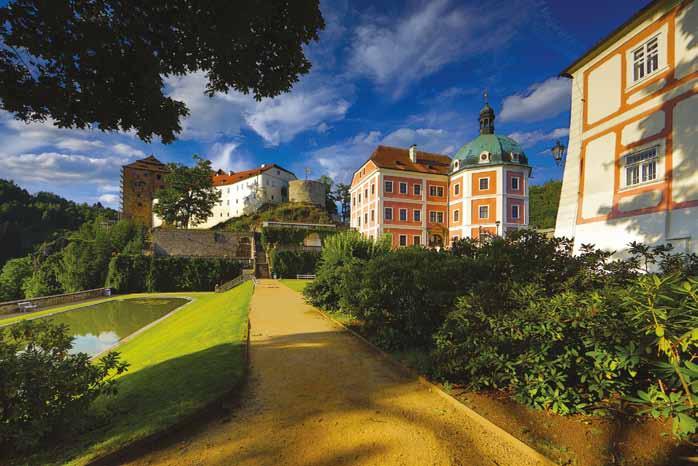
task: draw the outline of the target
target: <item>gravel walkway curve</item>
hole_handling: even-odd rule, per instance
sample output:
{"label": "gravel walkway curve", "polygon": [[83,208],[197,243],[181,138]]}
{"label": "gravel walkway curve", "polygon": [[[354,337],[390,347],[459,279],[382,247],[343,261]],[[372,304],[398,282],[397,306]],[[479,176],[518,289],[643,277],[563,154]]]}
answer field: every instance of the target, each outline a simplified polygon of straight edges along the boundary
{"label": "gravel walkway curve", "polygon": [[385,362],[359,340],[306,305],[299,294],[272,280],[261,280],[258,285],[251,303],[251,361],[250,380],[241,396],[240,405],[228,421],[212,420],[186,437],[170,442],[137,458],[131,465],[293,465],[316,466],[343,465],[454,465],[473,466],[538,465],[494,434],[471,420],[461,411],[426,387]]}

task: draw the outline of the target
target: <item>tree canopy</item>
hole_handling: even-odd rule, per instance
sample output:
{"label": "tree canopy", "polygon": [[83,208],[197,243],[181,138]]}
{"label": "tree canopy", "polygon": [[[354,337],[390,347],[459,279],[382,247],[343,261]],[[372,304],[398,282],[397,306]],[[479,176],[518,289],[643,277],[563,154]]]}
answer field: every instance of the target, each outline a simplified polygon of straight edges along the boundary
{"label": "tree canopy", "polygon": [[44,192],[39,192],[33,195],[12,181],[0,179],[0,245],[0,267],[8,259],[25,255],[37,245],[45,241],[52,239],[66,231],[78,229],[84,222],[92,220],[100,216],[112,220],[116,220],[117,212],[98,203],[91,206],[86,204],[77,204],[52,193]]}
{"label": "tree canopy", "polygon": [[10,0],[6,6],[0,8],[0,107],[24,121],[51,120],[59,127],[79,128],[94,127],[104,131],[135,131],[145,142],[158,135],[165,144],[171,142],[181,130],[180,119],[189,114],[186,104],[164,95],[165,77],[204,72],[208,80],[206,92],[209,96],[232,89],[246,94],[252,92],[255,98],[272,97],[288,91],[301,75],[309,72],[311,65],[302,47],[318,37],[318,32],[325,27],[318,0],[212,1],[172,0],[131,1],[127,0]]}
{"label": "tree canopy", "polygon": [[212,207],[221,200],[221,193],[213,187],[212,170],[210,161],[194,155],[195,166],[190,167],[177,163],[168,164],[169,170],[164,180],[166,187],[157,191],[155,195],[157,199],[154,209],[155,213],[162,218],[165,223],[184,228],[197,225],[206,221],[212,214]]}
{"label": "tree canopy", "polygon": [[556,220],[560,197],[562,182],[558,180],[551,180],[541,185],[531,185],[529,191],[530,213],[530,225],[534,228],[543,229],[555,227]]}

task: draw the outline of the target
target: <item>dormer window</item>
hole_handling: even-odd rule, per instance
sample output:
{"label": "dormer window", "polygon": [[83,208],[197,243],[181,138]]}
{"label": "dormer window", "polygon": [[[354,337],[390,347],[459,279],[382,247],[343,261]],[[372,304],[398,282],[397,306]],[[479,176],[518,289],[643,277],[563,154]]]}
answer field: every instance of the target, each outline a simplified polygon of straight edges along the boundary
{"label": "dormer window", "polygon": [[520,157],[518,153],[513,153],[511,157],[513,162],[517,162],[518,163],[520,159]]}
{"label": "dormer window", "polygon": [[453,163],[453,171],[458,170],[460,165],[459,160],[454,160]]}
{"label": "dormer window", "polygon": [[479,157],[479,163],[488,163],[490,160],[490,153],[488,152],[482,152]]}

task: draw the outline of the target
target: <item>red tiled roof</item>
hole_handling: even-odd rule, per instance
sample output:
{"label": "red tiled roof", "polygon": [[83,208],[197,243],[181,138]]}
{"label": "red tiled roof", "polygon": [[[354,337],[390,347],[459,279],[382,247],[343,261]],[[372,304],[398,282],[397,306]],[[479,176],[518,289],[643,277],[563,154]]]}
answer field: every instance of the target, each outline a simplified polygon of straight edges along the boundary
{"label": "red tiled roof", "polygon": [[273,168],[276,168],[282,170],[295,176],[293,173],[275,164],[270,164],[259,168],[233,173],[226,174],[220,170],[213,174],[213,186],[220,186],[233,184],[258,175]]}
{"label": "red tiled roof", "polygon": [[449,173],[451,158],[445,155],[425,152],[421,151],[417,151],[416,156],[416,162],[411,161],[409,155],[409,149],[398,148],[394,147],[379,145],[372,154],[369,160],[373,161],[379,168],[387,168],[397,170],[446,175]]}

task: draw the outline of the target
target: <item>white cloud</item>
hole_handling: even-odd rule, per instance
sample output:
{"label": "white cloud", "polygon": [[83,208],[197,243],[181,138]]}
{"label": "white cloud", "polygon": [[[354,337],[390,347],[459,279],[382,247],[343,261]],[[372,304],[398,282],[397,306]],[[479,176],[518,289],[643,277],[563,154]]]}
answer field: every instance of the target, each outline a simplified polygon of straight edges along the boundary
{"label": "white cloud", "polygon": [[20,183],[49,183],[53,186],[61,184],[70,184],[81,183],[85,185],[92,184],[106,185],[119,179],[120,166],[130,161],[126,158],[110,157],[104,158],[94,157],[78,154],[71,154],[55,152],[42,152],[40,153],[29,153],[14,155],[6,155],[0,158],[0,173]]}
{"label": "white cloud", "polygon": [[387,89],[394,98],[400,97],[412,84],[437,71],[445,65],[500,48],[507,43],[524,17],[527,9],[520,6],[523,0],[509,2],[486,8],[454,5],[448,0],[437,0],[422,3],[419,8],[400,18],[370,15],[355,29],[350,54],[350,67],[355,72],[369,77],[382,87]]}
{"label": "white cloud", "polygon": [[119,201],[119,195],[115,194],[103,194],[98,197],[98,201],[104,205],[110,207],[114,208],[118,207]]}
{"label": "white cloud", "polygon": [[249,155],[239,150],[240,146],[240,142],[230,142],[226,143],[216,143],[210,149],[208,158],[211,160],[213,169],[220,169],[237,172],[254,168],[254,162]]}
{"label": "white cloud", "polygon": [[502,121],[533,122],[554,117],[568,110],[570,106],[571,81],[564,78],[551,78],[543,82],[534,84],[528,88],[526,92],[509,96],[504,99],[501,111],[497,117]]}
{"label": "white cloud", "polygon": [[100,141],[96,140],[91,140],[68,137],[69,138],[60,139],[56,141],[55,146],[61,149],[78,152],[82,152],[89,151],[97,149],[101,149],[105,147],[104,143]]}
{"label": "white cloud", "polygon": [[213,142],[222,138],[239,136],[242,128],[249,128],[263,138],[266,143],[273,146],[292,140],[296,135],[307,130],[321,128],[321,125],[344,118],[350,104],[343,95],[348,89],[320,83],[319,75],[307,76],[290,91],[272,99],[264,99],[258,102],[252,96],[233,91],[208,97],[204,94],[206,79],[204,73],[195,73],[180,77],[172,77],[167,80],[168,96],[185,102],[190,111],[190,116],[183,120],[181,138]]}
{"label": "white cloud", "polygon": [[558,128],[548,132],[546,132],[539,130],[528,132],[516,132],[509,134],[509,137],[515,140],[524,148],[531,147],[541,142],[559,139],[569,136],[569,128]]}
{"label": "white cloud", "polygon": [[121,143],[117,143],[110,148],[117,154],[129,157],[138,158],[145,157],[145,153],[142,151],[131,146],[127,144]]}

